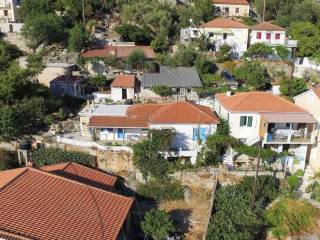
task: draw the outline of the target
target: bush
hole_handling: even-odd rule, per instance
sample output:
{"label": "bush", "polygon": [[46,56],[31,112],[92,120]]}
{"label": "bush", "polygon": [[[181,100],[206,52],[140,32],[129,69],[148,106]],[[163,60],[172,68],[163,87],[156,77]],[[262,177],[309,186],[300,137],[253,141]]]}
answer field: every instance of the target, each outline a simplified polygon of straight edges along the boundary
{"label": "bush", "polygon": [[143,51],[139,49],[135,49],[128,55],[127,59],[127,63],[133,68],[142,68],[144,63],[145,57],[145,55]]}
{"label": "bush", "polygon": [[37,150],[36,151],[32,153],[32,158],[35,164],[35,166],[39,167],[45,165],[50,165],[65,162],[73,162],[78,163],[89,166],[95,166],[95,157],[91,155],[85,153],[72,151],[65,151],[58,148],[54,148],[50,147],[51,148],[45,148]]}
{"label": "bush", "polygon": [[281,94],[290,98],[292,98],[304,92],[308,89],[305,81],[303,80],[305,79],[297,78],[292,78],[290,79],[284,79],[280,81],[280,90]]}
{"label": "bush", "polygon": [[140,28],[134,25],[126,24],[124,24],[120,26],[116,26],[114,29],[114,31],[120,35],[123,41],[128,41],[143,44],[149,44],[151,40],[151,38],[149,34],[147,32]]}
{"label": "bush", "polygon": [[158,86],[154,86],[152,87],[152,91],[153,91],[157,94],[163,97],[170,96],[174,95],[173,94],[172,88],[171,88],[167,86],[161,85],[156,85]]}
{"label": "bush", "polygon": [[253,58],[251,59],[260,58],[267,58],[274,53],[273,48],[269,46],[264,43],[254,43],[256,44],[252,44],[248,50],[244,53],[243,57],[246,58]]}
{"label": "bush", "polygon": [[174,226],[169,214],[162,210],[155,209],[151,209],[153,210],[148,211],[145,216],[143,222],[141,223],[141,227],[143,231],[147,236],[151,236],[154,240],[162,240],[167,238],[169,234],[170,233],[174,231]]}
{"label": "bush", "polygon": [[287,180],[290,187],[292,191],[294,191],[298,189],[299,185],[299,180],[298,176],[294,175],[292,175],[288,177]]}
{"label": "bush", "polygon": [[266,215],[266,219],[268,223],[272,226],[270,229],[274,237],[279,238],[283,238],[287,236],[292,234],[296,234],[300,232],[305,232],[313,229],[316,225],[317,218],[319,215],[319,211],[309,203],[303,200],[291,199],[287,198],[283,198],[276,202],[267,210]]}
{"label": "bush", "polygon": [[177,182],[168,180],[153,180],[149,181],[145,184],[139,186],[137,190],[139,194],[140,194],[148,198],[150,198],[154,199],[158,201],[171,200],[179,200],[184,198],[184,190],[182,186]]}

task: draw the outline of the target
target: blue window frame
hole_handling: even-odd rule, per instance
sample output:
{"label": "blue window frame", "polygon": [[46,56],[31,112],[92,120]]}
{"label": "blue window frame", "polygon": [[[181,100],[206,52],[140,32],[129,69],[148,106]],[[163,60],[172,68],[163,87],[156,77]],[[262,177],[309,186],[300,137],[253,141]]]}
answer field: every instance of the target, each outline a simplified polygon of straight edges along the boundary
{"label": "blue window frame", "polygon": [[[193,128],[193,140],[195,141],[199,140],[199,139],[203,141],[206,140],[207,134],[206,128]],[[200,137],[199,135],[200,133]]]}
{"label": "blue window frame", "polygon": [[118,129],[118,133],[117,136],[118,134],[118,139],[124,139],[124,129]]}

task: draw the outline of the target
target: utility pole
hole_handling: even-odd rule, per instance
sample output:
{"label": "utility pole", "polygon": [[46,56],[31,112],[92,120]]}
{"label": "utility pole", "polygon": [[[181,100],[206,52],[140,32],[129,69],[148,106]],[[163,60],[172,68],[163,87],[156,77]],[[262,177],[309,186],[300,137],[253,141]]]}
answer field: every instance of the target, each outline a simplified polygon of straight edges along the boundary
{"label": "utility pole", "polygon": [[266,0],[264,0],[263,11],[263,23],[265,20],[265,16],[266,4]]}
{"label": "utility pole", "polygon": [[82,12],[83,24],[85,24],[85,0],[82,0]]}
{"label": "utility pole", "polygon": [[260,165],[261,153],[261,147],[262,149],[261,143],[262,145],[261,141],[259,141],[258,156],[256,167],[256,171],[253,185],[253,189],[252,202],[252,209],[256,208],[255,207],[256,200],[257,184],[258,177]]}

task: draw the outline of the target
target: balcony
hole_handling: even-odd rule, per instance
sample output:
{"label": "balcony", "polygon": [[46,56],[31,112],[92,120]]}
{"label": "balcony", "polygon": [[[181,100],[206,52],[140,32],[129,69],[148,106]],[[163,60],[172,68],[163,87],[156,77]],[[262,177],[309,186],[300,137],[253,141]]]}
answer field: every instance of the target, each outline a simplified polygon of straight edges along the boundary
{"label": "balcony", "polygon": [[312,144],[314,140],[312,136],[313,125],[311,124],[300,124],[294,123],[290,124],[269,123],[268,126],[267,131],[265,135],[264,142],[267,144],[271,144],[275,143],[282,144],[290,144],[288,143],[295,144],[293,143],[302,144]]}

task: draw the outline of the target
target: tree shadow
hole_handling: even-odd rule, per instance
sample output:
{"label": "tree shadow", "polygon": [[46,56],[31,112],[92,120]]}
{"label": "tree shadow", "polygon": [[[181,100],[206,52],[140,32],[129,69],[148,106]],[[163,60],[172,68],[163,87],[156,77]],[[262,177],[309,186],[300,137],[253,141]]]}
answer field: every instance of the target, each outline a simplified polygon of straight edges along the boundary
{"label": "tree shadow", "polygon": [[169,212],[169,213],[174,222],[177,227],[177,232],[183,234],[189,232],[189,229],[191,225],[189,218],[191,216],[192,212],[192,210],[190,209],[175,209],[170,211]]}

